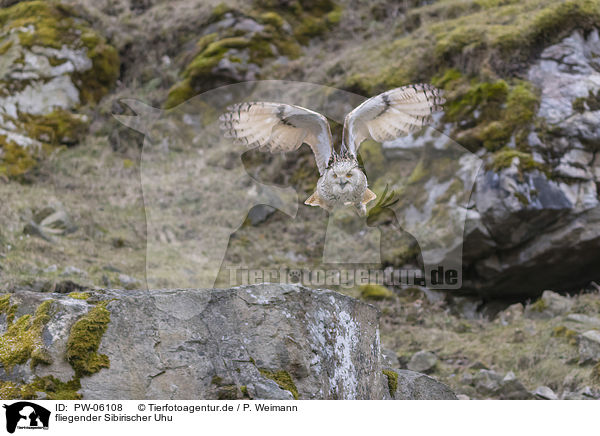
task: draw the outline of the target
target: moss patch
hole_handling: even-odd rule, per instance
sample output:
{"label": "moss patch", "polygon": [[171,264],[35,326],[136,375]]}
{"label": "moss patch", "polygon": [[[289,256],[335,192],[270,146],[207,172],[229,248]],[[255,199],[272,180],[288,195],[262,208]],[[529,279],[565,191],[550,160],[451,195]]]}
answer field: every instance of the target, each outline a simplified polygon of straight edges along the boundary
{"label": "moss patch", "polygon": [[394,398],[397,390],[398,384],[398,375],[395,371],[389,370],[383,370],[382,372],[387,378],[388,382],[388,386],[389,392],[391,397]]}
{"label": "moss patch", "polygon": [[68,294],[68,297],[81,300],[87,300],[90,296],[90,294],[86,292],[72,292]]}
{"label": "moss patch", "polygon": [[533,157],[531,154],[508,148],[505,148],[492,155],[492,161],[488,168],[497,172],[503,169],[510,167],[515,159],[518,159],[518,167],[521,172],[526,172],[534,170],[538,170],[547,173],[548,169],[544,164],[534,161]]}
{"label": "moss patch", "polygon": [[578,334],[576,331],[569,329],[566,327],[562,325],[555,327],[552,332],[552,336],[555,337],[562,337],[566,338],[571,345],[577,345],[577,338]]}
{"label": "moss patch", "polygon": [[28,132],[28,136],[39,141],[56,146],[61,144],[70,145],[78,143],[87,131],[88,127],[87,117],[82,116],[62,109],[58,109],[48,114],[40,116],[22,115],[21,120],[25,122],[24,129]]}
{"label": "moss patch", "polygon": [[542,312],[548,308],[548,307],[547,303],[541,298],[539,299],[529,306],[529,309],[536,312]]}
{"label": "moss patch", "polygon": [[299,397],[298,391],[291,376],[288,372],[283,370],[277,371],[269,371],[265,369],[259,369],[260,373],[265,377],[270,379],[274,381],[283,389],[288,391],[292,393],[293,397],[297,400]]}
{"label": "moss patch", "polygon": [[361,297],[366,300],[380,301],[394,298],[395,294],[386,287],[381,285],[373,284],[368,284],[359,286],[359,290]]}
{"label": "moss patch", "polygon": [[28,384],[18,384],[11,382],[0,382],[0,399],[7,400],[12,400],[21,399],[26,400],[38,398],[38,392],[42,392],[46,394],[47,399],[52,400],[77,400],[83,397],[77,392],[81,387],[79,379],[74,379],[67,382],[63,382],[52,376],[46,376],[44,377],[36,377],[34,381]]}
{"label": "moss patch", "polygon": [[[40,304],[33,315],[23,315],[15,321],[8,324],[6,332],[0,338],[0,361],[6,372],[10,372],[15,365],[25,363],[31,359],[31,368],[40,363],[50,363],[48,355],[44,347],[41,336],[44,327],[50,318],[49,312],[52,301],[48,300]],[[9,308],[9,312],[13,309]]]}
{"label": "moss patch", "polygon": [[94,307],[83,317],[76,322],[71,329],[67,344],[67,359],[75,371],[76,377],[80,377],[93,374],[99,371],[100,369],[109,367],[109,361],[107,356],[102,354],[97,354],[101,339],[107,328],[110,321],[110,314],[106,307],[107,302],[101,302]]}
{"label": "moss patch", "polygon": [[7,294],[0,297],[0,314],[4,314],[6,317],[7,326],[8,325],[12,324],[18,307],[16,304],[10,304],[11,295]]}

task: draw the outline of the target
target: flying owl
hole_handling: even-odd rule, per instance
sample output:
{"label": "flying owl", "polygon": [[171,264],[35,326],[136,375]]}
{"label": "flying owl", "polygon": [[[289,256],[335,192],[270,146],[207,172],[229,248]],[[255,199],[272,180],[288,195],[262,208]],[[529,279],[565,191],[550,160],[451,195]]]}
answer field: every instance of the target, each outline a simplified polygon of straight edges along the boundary
{"label": "flying owl", "polygon": [[441,91],[428,84],[414,84],[390,90],[367,100],[346,115],[343,128],[342,142],[338,153],[334,147],[330,126],[325,116],[305,108],[287,104],[267,102],[246,102],[233,105],[219,119],[225,137],[233,138],[235,143],[274,152],[286,152],[296,150],[305,142],[312,149],[320,176],[316,190],[304,203],[311,206],[319,206],[328,211],[341,206],[354,206],[361,217],[366,214],[366,205],[377,197],[369,188],[366,176],[359,166],[357,155],[361,143],[370,137],[377,142],[390,141],[420,129],[431,122],[433,113],[442,110],[441,106],[445,101],[441,95]]}

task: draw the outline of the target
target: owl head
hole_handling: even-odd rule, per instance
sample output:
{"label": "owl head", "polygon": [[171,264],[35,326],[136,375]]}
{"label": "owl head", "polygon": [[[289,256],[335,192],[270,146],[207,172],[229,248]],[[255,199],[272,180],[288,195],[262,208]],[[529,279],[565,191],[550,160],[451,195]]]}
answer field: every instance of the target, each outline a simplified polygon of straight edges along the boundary
{"label": "owl head", "polygon": [[359,168],[357,162],[354,160],[337,160],[326,171],[324,175],[325,180],[330,187],[332,193],[336,194],[349,193],[359,189],[365,190],[366,182],[366,176]]}

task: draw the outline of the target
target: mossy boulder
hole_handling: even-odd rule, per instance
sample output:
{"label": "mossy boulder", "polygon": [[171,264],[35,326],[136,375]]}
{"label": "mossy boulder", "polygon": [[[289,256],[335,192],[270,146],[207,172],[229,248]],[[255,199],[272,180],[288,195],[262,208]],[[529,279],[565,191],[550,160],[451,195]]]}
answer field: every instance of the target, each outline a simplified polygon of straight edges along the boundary
{"label": "mossy boulder", "polygon": [[331,0],[323,0],[314,2],[294,2],[283,4],[276,2],[256,2],[253,8],[235,9],[224,4],[218,5],[206,21],[207,23],[189,62],[183,69],[180,79],[169,91],[165,106],[171,108],[204,91],[228,84],[264,78],[266,69],[285,65],[291,60],[298,58],[302,51],[302,46],[308,43],[311,39],[322,35],[337,25],[341,18],[342,8]]}
{"label": "mossy boulder", "polygon": [[0,173],[10,177],[22,176],[35,166],[37,160],[42,157],[53,147],[78,143],[87,130],[89,119],[80,112],[83,105],[94,104],[107,93],[114,83],[119,73],[119,58],[115,49],[70,8],[57,2],[35,1],[24,1],[7,8],[0,9],[0,92]]}

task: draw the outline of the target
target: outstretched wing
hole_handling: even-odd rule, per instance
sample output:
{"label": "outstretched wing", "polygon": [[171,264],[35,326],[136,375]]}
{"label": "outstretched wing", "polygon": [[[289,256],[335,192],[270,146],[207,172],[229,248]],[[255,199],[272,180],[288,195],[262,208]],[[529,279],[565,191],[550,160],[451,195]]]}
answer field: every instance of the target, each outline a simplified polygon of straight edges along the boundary
{"label": "outstretched wing", "polygon": [[389,141],[404,136],[421,128],[432,121],[431,114],[442,109],[441,105],[446,101],[441,96],[441,91],[429,84],[416,84],[393,89],[376,96],[365,101],[346,116],[344,122],[343,145],[352,155],[356,156],[360,144],[369,137],[378,142]]}
{"label": "outstretched wing", "polygon": [[279,103],[259,102],[246,102],[227,107],[228,111],[219,118],[221,127],[226,137],[234,138],[235,144],[243,144],[249,147],[261,147],[273,152],[280,151],[284,152],[296,150],[305,142],[312,148],[319,172],[322,176],[332,155],[332,137],[328,121],[324,116],[316,112],[297,106]]}

